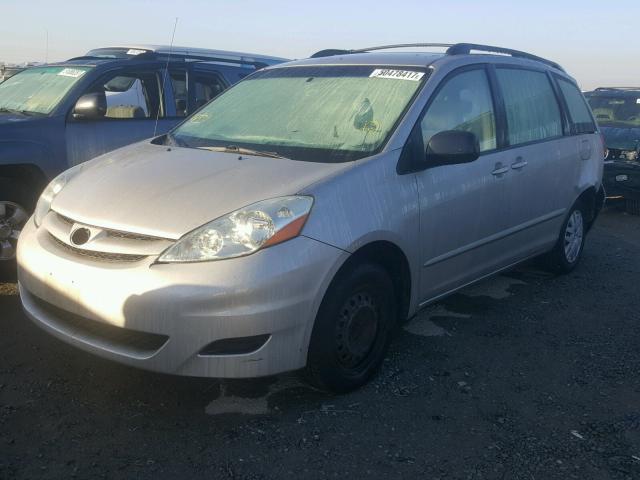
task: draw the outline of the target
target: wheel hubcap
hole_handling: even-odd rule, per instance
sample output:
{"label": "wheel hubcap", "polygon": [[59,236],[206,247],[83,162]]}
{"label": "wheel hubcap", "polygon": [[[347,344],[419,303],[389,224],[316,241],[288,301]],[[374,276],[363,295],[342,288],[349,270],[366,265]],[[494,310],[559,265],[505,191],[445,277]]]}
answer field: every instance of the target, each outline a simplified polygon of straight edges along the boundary
{"label": "wheel hubcap", "polygon": [[377,337],[379,324],[379,310],[372,296],[367,293],[358,293],[349,298],[341,309],[340,317],[336,334],[337,340],[338,359],[342,365],[348,368],[357,367],[367,356],[374,346]]}
{"label": "wheel hubcap", "polygon": [[578,209],[571,214],[567,223],[564,238],[564,248],[566,260],[570,263],[574,263],[578,257],[582,246],[584,231],[584,223],[582,214]]}
{"label": "wheel hubcap", "polygon": [[15,255],[18,238],[22,229],[28,218],[27,210],[15,203],[7,201],[0,201],[0,261],[5,261],[13,259]]}

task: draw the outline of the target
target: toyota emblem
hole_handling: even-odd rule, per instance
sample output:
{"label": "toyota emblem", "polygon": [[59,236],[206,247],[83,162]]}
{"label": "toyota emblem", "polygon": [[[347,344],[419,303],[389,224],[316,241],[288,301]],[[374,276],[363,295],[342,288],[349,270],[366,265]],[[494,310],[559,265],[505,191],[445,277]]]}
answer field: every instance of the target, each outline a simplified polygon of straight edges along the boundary
{"label": "toyota emblem", "polygon": [[74,230],[71,234],[70,238],[72,244],[78,246],[86,244],[90,240],[91,233],[89,229],[84,227],[81,227]]}

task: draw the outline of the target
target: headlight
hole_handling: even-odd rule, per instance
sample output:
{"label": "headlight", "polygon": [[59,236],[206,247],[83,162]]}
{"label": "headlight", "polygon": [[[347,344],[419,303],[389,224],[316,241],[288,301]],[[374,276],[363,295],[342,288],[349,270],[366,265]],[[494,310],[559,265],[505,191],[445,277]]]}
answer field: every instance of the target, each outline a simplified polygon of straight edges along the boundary
{"label": "headlight", "polygon": [[308,196],[286,196],[258,202],[221,217],[185,235],[169,248],[159,257],[158,262],[166,263],[173,262],[194,262],[232,258],[252,254],[260,249],[286,241],[299,235],[307,219],[313,203],[313,198]]}
{"label": "headlight", "polygon": [[638,151],[623,151],[621,155],[622,156],[627,157],[625,158],[629,161],[636,161],[638,158]]}
{"label": "headlight", "polygon": [[54,199],[71,179],[80,172],[83,167],[83,163],[73,167],[60,174],[50,182],[41,195],[37,203],[34,214],[34,221],[37,227],[40,226],[44,218],[49,211],[52,203]]}

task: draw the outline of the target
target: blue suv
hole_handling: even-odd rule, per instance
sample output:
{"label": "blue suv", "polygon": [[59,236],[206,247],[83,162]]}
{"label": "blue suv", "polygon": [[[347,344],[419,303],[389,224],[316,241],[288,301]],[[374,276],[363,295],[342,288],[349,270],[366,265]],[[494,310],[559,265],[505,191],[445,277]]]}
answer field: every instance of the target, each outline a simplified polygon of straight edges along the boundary
{"label": "blue suv", "polygon": [[225,51],[178,47],[146,46],[127,46],[95,49],[80,57],[64,62],[26,69],[0,84],[0,265],[14,258],[17,239],[21,229],[33,208],[39,194],[50,179],[70,167],[112,150],[143,139],[164,133],[231,85],[258,69],[287,60],[282,58]]}

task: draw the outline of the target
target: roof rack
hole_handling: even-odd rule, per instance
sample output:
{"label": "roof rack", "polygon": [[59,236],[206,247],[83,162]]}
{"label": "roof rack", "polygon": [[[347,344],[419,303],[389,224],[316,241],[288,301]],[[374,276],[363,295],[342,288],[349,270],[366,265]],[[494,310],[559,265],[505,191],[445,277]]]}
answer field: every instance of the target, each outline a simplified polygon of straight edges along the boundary
{"label": "roof rack", "polygon": [[454,46],[453,44],[437,43],[410,43],[406,44],[397,44],[389,45],[377,46],[354,50],[349,51],[352,53],[365,53],[371,51],[390,49],[399,48],[414,48],[418,47],[425,48],[450,48]]}
{"label": "roof rack", "polygon": [[414,48],[418,47],[427,48],[448,48],[453,46],[453,44],[435,43],[409,43],[405,44],[396,44],[370,47],[359,49],[353,49],[349,50],[341,49],[327,49],[316,52],[309,58],[315,58],[339,55],[361,53],[365,53],[378,50],[382,50],[398,48]]}
{"label": "roof rack", "polygon": [[554,68],[564,72],[564,69],[556,62],[522,51],[499,47],[478,44],[460,43],[448,48],[446,53],[449,55],[457,55],[470,54],[472,50],[485,53],[494,53],[511,56],[511,57],[527,59],[543,63]]}
{"label": "roof rack", "polygon": [[597,91],[618,90],[627,91],[636,91],[640,90],[640,87],[599,87],[594,90]]}
{"label": "roof rack", "polygon": [[255,54],[201,48],[161,46],[157,45],[133,45],[131,46],[121,46],[97,48],[89,51],[85,56],[80,58],[96,57],[104,59],[159,58],[164,59],[170,55],[174,60],[203,61],[208,61],[245,64],[253,65],[257,67],[262,67],[286,61],[288,59]]}
{"label": "roof rack", "polygon": [[564,70],[558,63],[529,53],[511,49],[480,44],[462,43],[455,44],[435,43],[408,43],[406,44],[396,44],[370,47],[361,49],[351,50],[328,49],[317,52],[310,57],[313,58],[345,54],[362,53],[373,51],[400,48],[414,48],[418,47],[435,48],[446,48],[446,55],[464,55],[469,54],[473,51],[494,54],[506,55],[517,58],[521,58],[540,62],[564,72]]}

